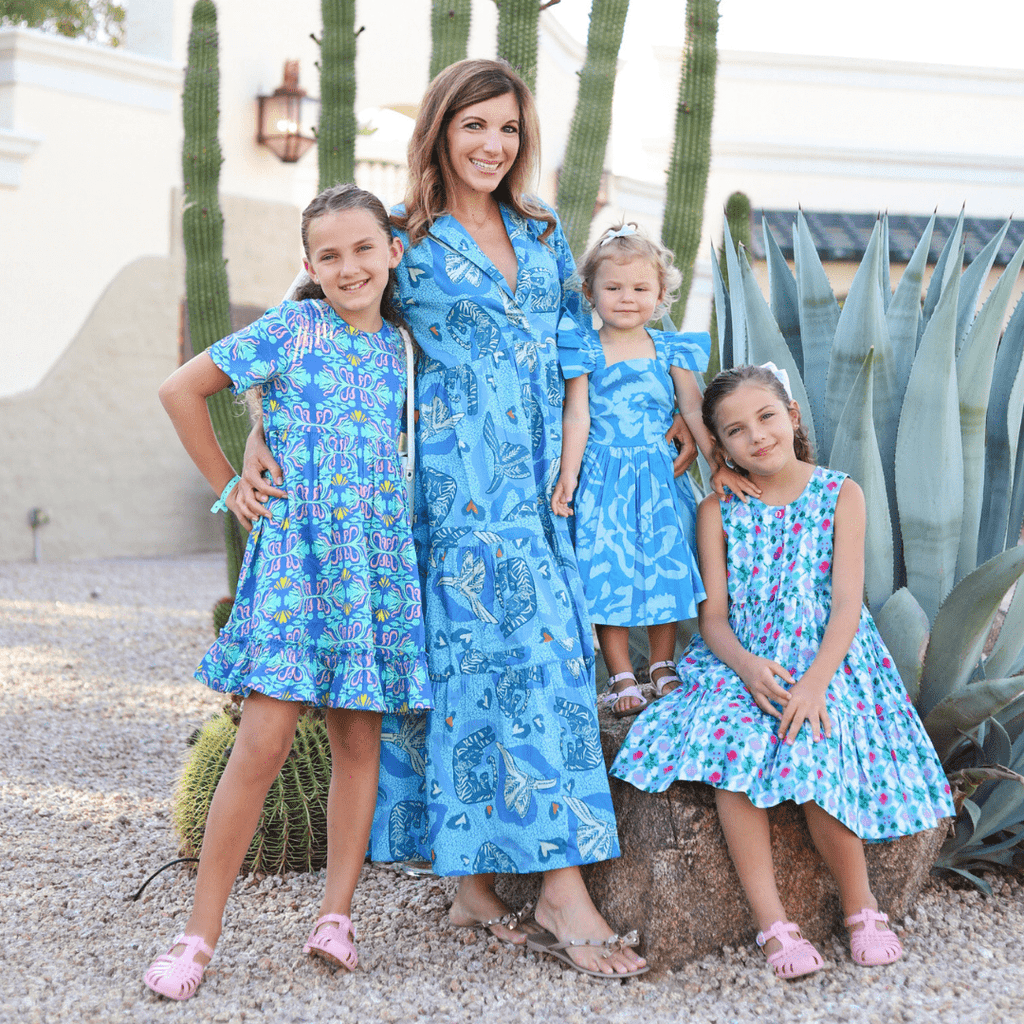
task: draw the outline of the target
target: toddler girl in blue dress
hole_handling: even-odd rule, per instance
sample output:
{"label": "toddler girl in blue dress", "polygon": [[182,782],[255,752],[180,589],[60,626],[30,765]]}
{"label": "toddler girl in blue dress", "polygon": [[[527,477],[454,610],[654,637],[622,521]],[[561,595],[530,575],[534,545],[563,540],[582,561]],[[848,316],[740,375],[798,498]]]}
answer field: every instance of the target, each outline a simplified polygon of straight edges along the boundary
{"label": "toddler girl in blue dress", "polygon": [[712,440],[700,417],[701,394],[694,374],[707,368],[711,337],[706,333],[673,333],[647,328],[669,308],[682,278],[669,251],[629,223],[608,230],[585,254],[578,269],[584,296],[593,304],[603,324],[598,332],[581,332],[574,321],[563,321],[558,334],[559,359],[566,382],[560,474],[552,498],[552,510],[560,516],[575,516],[575,548],[589,611],[610,675],[608,693],[602,698],[618,717],[639,713],[647,704],[637,685],[628,653],[628,626],[645,624],[649,634],[651,680],[659,698],[679,684],[673,661],[677,621],[695,617],[704,593],[694,552],[695,500],[686,476],[674,466],[675,452],[665,436],[676,414],[681,416],[715,472],[711,484],[721,494],[725,485],[739,495],[759,493],[748,479],[713,460]]}
{"label": "toddler girl in blue dress", "polygon": [[[214,508],[230,509],[250,532],[230,619],[195,674],[214,690],[245,697],[238,734],[210,807],[201,853],[192,914],[169,952],[155,959],[143,978],[149,989],[175,1000],[194,995],[219,937],[227,899],[260,818],[267,792],[289,753],[302,706],[323,707],[331,749],[332,775],[327,808],[328,850],[326,892],[305,950],[351,970],[358,962],[350,905],[365,855],[377,796],[382,714],[430,708],[418,574],[398,450],[406,388],[405,352],[392,299],[402,244],[392,233],[387,212],[375,196],[348,184],[323,191],[303,212],[302,237],[313,296],[280,304],[255,323],[213,345],[170,376],[159,394],[187,451],[221,498]],[[289,478],[289,492],[269,499],[264,515],[247,512],[250,499],[214,437],[205,399],[229,386],[236,394],[259,387],[268,444]]]}

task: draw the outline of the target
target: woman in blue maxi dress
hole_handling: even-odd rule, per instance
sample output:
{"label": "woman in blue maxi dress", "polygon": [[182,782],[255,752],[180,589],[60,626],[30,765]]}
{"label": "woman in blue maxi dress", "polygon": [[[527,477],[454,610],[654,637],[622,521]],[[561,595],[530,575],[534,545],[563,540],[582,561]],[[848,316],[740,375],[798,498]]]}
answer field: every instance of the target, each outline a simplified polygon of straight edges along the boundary
{"label": "woman in blue maxi dress", "polygon": [[[606,925],[586,891],[578,866],[619,856],[619,846],[597,720],[592,635],[567,524],[550,513],[550,496],[559,471],[563,386],[556,353],[559,322],[568,314],[566,330],[589,328],[579,295],[567,287],[575,265],[555,215],[524,192],[537,158],[539,136],[532,96],[505,62],[470,59],[450,66],[436,78],[425,96],[410,146],[410,202],[392,215],[406,251],[398,270],[400,307],[422,351],[416,367],[417,459],[413,532],[419,561],[428,665],[436,711],[426,715],[385,716],[382,732],[380,787],[370,853],[374,860],[429,859],[437,875],[462,875],[449,918],[457,926],[486,925],[499,938],[518,944],[530,940],[574,967],[607,979],[643,973],[647,964]],[[493,890],[494,873],[544,872],[535,925],[521,927]],[[248,471],[244,479],[261,493],[274,493]]]}

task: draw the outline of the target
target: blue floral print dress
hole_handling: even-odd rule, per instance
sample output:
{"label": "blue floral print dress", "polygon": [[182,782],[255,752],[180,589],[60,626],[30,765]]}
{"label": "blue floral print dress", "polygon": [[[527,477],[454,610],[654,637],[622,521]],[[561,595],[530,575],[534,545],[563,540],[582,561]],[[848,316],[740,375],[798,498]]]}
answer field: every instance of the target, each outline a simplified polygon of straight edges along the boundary
{"label": "blue floral print dress", "polygon": [[271,518],[257,518],[248,540],[231,617],[197,670],[196,677],[215,690],[246,696],[253,690],[275,698],[325,707],[400,713],[432,706],[424,655],[421,596],[397,447],[405,395],[405,346],[398,332],[386,324],[375,335],[354,330],[323,299],[283,303],[245,329],[218,342],[208,350],[215,364],[230,377],[235,394],[261,385],[266,442],[283,471],[288,498],[269,498]]}
{"label": "blue floral print dress", "polygon": [[607,365],[598,333],[565,332],[559,336],[559,360],[566,379],[588,374],[590,430],[574,500],[575,549],[592,622],[616,625],[652,625],[693,618],[705,596],[694,551],[696,503],[686,475],[673,477],[674,448],[665,438],[676,403],[669,365],[700,373],[708,366],[710,336],[706,333],[671,333],[649,329],[656,357],[625,360]]}
{"label": "blue floral print dress", "polygon": [[407,249],[398,272],[401,307],[424,353],[417,369],[417,469],[414,529],[425,605],[426,644],[435,710],[424,721],[385,719],[379,799],[370,847],[374,860],[426,858],[440,875],[549,870],[618,856],[617,833],[597,723],[591,632],[567,524],[550,512],[550,497],[559,472],[563,389],[557,358],[556,330],[565,311],[589,327],[578,295],[564,288],[575,266],[560,227],[541,242],[542,222],[527,221],[503,206],[502,217],[519,266],[514,291],[455,218],[442,215],[419,244]]}
{"label": "blue floral print dress", "polygon": [[[682,685],[639,716],[613,763],[610,773],[646,791],[663,791],[676,779],[706,782],[717,788],[746,793],[757,807],[771,807],[785,800],[813,801],[864,840],[885,840],[927,829],[954,812],[948,784],[937,756],[866,607],[862,609],[858,629],[848,653],[832,680],[827,695],[832,737],[813,742],[806,722],[792,746],[778,740],[778,720],[759,709],[738,676],[713,655],[701,638],[695,638],[678,663]],[[720,504],[726,539],[730,626],[745,649],[781,664],[798,680],[814,660],[829,618],[832,592],[833,521],[844,474],[817,467],[802,495],[787,506],[771,507],[752,497],[747,505],[735,499]]]}

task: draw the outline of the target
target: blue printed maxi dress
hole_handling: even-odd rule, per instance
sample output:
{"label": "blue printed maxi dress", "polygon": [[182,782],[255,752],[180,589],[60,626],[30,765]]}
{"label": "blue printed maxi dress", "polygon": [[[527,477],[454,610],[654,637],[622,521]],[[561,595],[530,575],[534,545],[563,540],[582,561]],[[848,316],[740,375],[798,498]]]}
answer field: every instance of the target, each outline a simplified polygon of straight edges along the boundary
{"label": "blue printed maxi dress", "polygon": [[400,712],[431,707],[423,644],[422,605],[397,446],[405,394],[404,342],[388,324],[373,335],[354,330],[323,299],[283,303],[245,329],[210,346],[211,359],[231,378],[235,394],[260,385],[267,444],[283,470],[288,497],[268,499],[272,519],[258,517],[248,540],[231,617],[197,670],[196,677],[215,690],[246,696],[253,690],[275,698],[325,707]]}
{"label": "blue printed maxi dress", "polygon": [[[746,793],[756,807],[771,807],[785,800],[813,801],[863,839],[885,840],[927,829],[954,813],[949,786],[937,756],[866,607],[862,608],[857,633],[827,692],[831,737],[812,742],[806,722],[792,746],[778,740],[778,720],[758,708],[739,677],[713,655],[701,638],[695,638],[678,663],[682,685],[641,714],[626,737],[610,773],[646,791],[663,791],[677,779],[706,782],[717,788]],[[797,681],[815,659],[831,610],[834,514],[844,474],[817,467],[802,495],[787,506],[769,506],[752,497],[747,505],[735,499],[720,504],[726,539],[730,625],[745,649],[785,666]]]}
{"label": "blue printed maxi dress", "polygon": [[454,217],[441,216],[421,243],[407,250],[398,271],[401,306],[425,355],[417,374],[418,454],[414,529],[424,597],[427,653],[435,706],[427,721],[385,719],[379,798],[371,845],[374,860],[428,858],[440,875],[549,870],[618,856],[617,835],[597,723],[591,635],[567,524],[550,513],[550,497],[560,468],[562,391],[555,332],[566,309],[586,323],[578,297],[564,288],[574,264],[560,227],[542,243],[543,223],[527,221],[503,206],[502,216],[519,265],[515,293]]}
{"label": "blue printed maxi dress", "polygon": [[696,617],[698,604],[705,598],[694,550],[695,500],[686,476],[674,477],[673,463],[676,453],[664,436],[670,427],[676,402],[669,365],[700,373],[708,366],[710,337],[706,332],[686,334],[649,330],[656,357],[624,360],[607,365],[598,333],[565,332],[559,336],[559,360],[566,379],[588,374],[590,430],[574,498],[575,549],[590,615],[594,623],[626,626],[661,624]]}

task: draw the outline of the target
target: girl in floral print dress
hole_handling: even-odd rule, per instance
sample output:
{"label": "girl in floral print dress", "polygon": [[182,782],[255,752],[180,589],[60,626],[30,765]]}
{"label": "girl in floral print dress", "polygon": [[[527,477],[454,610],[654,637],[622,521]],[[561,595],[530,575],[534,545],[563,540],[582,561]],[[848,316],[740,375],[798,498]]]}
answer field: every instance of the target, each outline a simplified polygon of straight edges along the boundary
{"label": "girl in floral print dress", "polygon": [[[231,510],[250,533],[230,619],[197,671],[196,677],[215,690],[245,697],[238,734],[208,813],[191,916],[169,952],[153,961],[143,980],[155,992],[180,1001],[194,995],[220,933],[225,903],[257,826],[267,793],[288,754],[302,706],[324,707],[333,763],[327,810],[328,854],[325,899],[304,950],[352,970],[358,961],[350,906],[368,843],[377,795],[382,715],[430,708],[418,575],[397,444],[406,392],[405,349],[392,299],[403,244],[392,233],[387,212],[376,197],[350,184],[322,192],[304,211],[301,229],[312,293],[301,301],[286,301],[243,330],[218,342],[170,376],[159,394],[186,449],[220,498],[214,507]],[[205,398],[228,387],[237,393],[260,387],[268,443],[290,482],[252,524],[242,485],[215,440]]]}
{"label": "girl in floral print dress", "polygon": [[703,781],[715,787],[720,820],[735,867],[761,932],[757,937],[778,977],[793,978],[820,969],[823,958],[787,918],[776,887],[765,808],[793,799],[803,807],[812,839],[839,886],[854,961],[865,966],[892,963],[903,950],[870,890],[862,844],[925,830],[953,812],[949,788],[938,759],[862,599],[865,508],[861,488],[844,474],[816,467],[784,374],[770,365],[725,370],[707,387],[701,414],[721,454],[759,486],[762,494],[744,503],[711,495],[698,508],[697,537],[701,576],[708,596],[699,608],[700,634],[679,660],[680,687],[643,713],[627,736],[610,773],[646,791],[663,791],[675,780]]}

